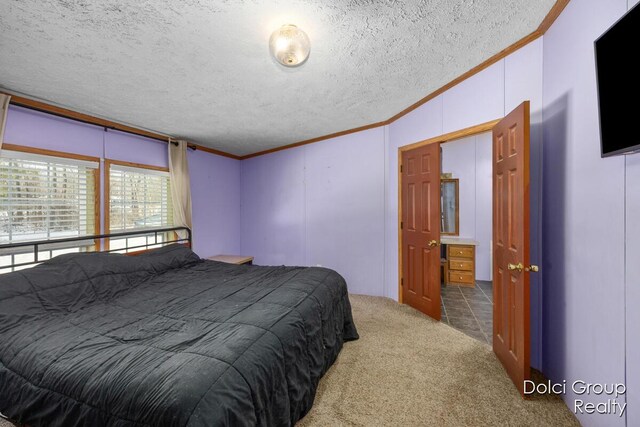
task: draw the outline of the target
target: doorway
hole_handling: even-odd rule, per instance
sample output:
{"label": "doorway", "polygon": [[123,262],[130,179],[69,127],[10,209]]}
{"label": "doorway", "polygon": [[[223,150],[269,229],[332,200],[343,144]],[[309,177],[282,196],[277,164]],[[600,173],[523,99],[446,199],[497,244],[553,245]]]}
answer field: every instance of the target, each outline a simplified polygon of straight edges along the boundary
{"label": "doorway", "polygon": [[442,200],[441,194],[456,194],[455,190],[441,188],[441,179],[455,179],[441,174],[440,145],[460,138],[491,132],[492,223],[491,262],[492,291],[490,296],[485,292],[486,301],[477,301],[491,307],[491,342],[495,353],[519,391],[523,394],[524,380],[530,379],[530,328],[529,273],[537,272],[537,266],[531,265],[529,257],[529,101],[522,104],[504,118],[399,148],[399,300],[440,321],[443,312],[449,322],[446,304],[442,304],[441,278],[445,278],[444,285],[454,284],[460,300],[466,302],[468,298],[481,297],[483,290],[479,285],[480,294],[475,295],[461,287],[476,288],[475,265],[477,242],[455,238],[455,230],[451,231],[453,221],[450,200]]}
{"label": "doorway", "polygon": [[492,131],[482,133],[440,143],[441,159],[441,242],[442,248],[441,255],[442,273],[441,288],[442,316],[441,321],[488,345],[492,345],[493,322],[492,246]]}

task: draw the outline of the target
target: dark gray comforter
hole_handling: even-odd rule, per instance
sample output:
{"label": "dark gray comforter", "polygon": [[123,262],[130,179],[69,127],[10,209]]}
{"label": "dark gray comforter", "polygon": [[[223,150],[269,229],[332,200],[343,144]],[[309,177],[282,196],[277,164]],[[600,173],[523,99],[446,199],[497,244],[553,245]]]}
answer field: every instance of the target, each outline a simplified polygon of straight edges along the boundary
{"label": "dark gray comforter", "polygon": [[200,260],[192,251],[180,246],[170,246],[136,257],[102,254],[77,254],[60,256],[32,269],[0,275],[0,412],[17,421],[34,426],[136,426],[291,425],[305,415],[312,405],[319,380],[336,359],[344,341],[358,339],[344,280],[335,271],[319,268],[239,266]]}

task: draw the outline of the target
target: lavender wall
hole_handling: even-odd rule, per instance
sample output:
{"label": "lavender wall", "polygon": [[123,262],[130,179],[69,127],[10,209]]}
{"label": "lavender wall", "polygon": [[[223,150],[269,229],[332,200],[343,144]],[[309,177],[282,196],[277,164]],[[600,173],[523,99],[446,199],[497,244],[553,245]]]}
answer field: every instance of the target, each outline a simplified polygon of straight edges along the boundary
{"label": "lavender wall", "polygon": [[[627,421],[628,426],[640,425],[640,362],[640,329],[636,326],[640,324],[640,300],[640,241],[640,223],[637,219],[640,211],[640,154],[626,156],[625,162],[625,205],[626,209],[625,216],[625,285],[626,299],[625,304],[626,380],[628,388],[627,399],[628,406]],[[628,0],[628,9],[638,4],[640,0]]]}
{"label": "lavender wall", "polygon": [[[166,143],[122,132],[110,130],[106,131],[102,128],[11,105],[8,115],[5,136],[6,143],[124,161],[166,167],[168,164]],[[200,151],[189,152],[190,172],[192,184],[194,243],[194,250],[201,256],[210,256],[219,253],[239,253],[240,207],[239,197],[240,179],[240,161]],[[101,229],[104,229],[104,216],[101,214]]]}
{"label": "lavender wall", "polygon": [[240,254],[240,161],[202,151],[189,151],[188,156],[192,196],[193,234],[194,251],[203,258],[219,254]]}
{"label": "lavender wall", "polygon": [[305,164],[306,260],[308,265],[323,265],[342,272],[353,293],[384,294],[384,129],[373,129],[348,138],[348,143],[340,138],[304,147]]}
{"label": "lavender wall", "polygon": [[64,119],[58,117],[11,105],[8,112],[4,141],[6,143],[66,152],[102,158],[104,133],[103,128]]}
{"label": "lavender wall", "polygon": [[[633,426],[640,425],[640,329],[640,310],[636,309],[640,306],[640,225],[638,219],[640,211],[640,154],[626,156],[625,161],[625,304],[625,360],[628,410],[627,415],[627,426]],[[638,4],[638,0],[628,0],[628,9]]]}
{"label": "lavender wall", "polygon": [[151,139],[127,133],[111,130],[104,132],[104,153],[102,157],[107,159],[131,162],[162,167],[168,167],[168,155],[166,143]]}
{"label": "lavender wall", "polygon": [[626,299],[625,303],[626,319],[625,325],[626,339],[626,380],[628,388],[627,399],[628,404],[627,425],[632,426],[640,425],[640,327],[640,309],[640,258],[640,223],[638,219],[640,211],[640,154],[626,156],[625,203],[626,207],[625,218],[626,255],[625,260],[625,281]]}
{"label": "lavender wall", "polygon": [[360,133],[270,154],[242,161],[241,194],[242,204],[241,249],[243,253],[253,255],[257,264],[324,266],[337,270],[347,281],[350,292],[384,296],[384,169],[384,129],[379,128]]}
{"label": "lavender wall", "polygon": [[241,253],[254,256],[256,264],[271,265],[306,265],[305,246],[305,220],[304,161],[304,148],[283,151],[242,161],[241,170]]}
{"label": "lavender wall", "polygon": [[[546,374],[555,380],[581,380],[603,383],[625,382],[629,388],[626,426],[640,425],[639,393],[640,389],[640,355],[637,308],[640,303],[638,288],[638,269],[640,229],[637,224],[640,208],[640,162],[637,155],[601,159],[600,154],[596,84],[593,41],[627,10],[627,0],[582,0],[571,2],[544,37],[544,202],[544,357],[543,364]],[[580,421],[586,426],[625,425],[625,418],[614,415],[579,415]],[[576,396],[571,392],[564,398],[571,407]],[[607,399],[590,396],[591,401],[603,401]]]}

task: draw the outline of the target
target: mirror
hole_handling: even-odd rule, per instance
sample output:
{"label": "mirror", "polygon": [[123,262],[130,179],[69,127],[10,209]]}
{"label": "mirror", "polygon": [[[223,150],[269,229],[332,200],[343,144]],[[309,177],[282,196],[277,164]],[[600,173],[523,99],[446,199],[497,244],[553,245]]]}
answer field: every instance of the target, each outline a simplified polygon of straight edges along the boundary
{"label": "mirror", "polygon": [[459,191],[458,187],[459,183],[459,179],[441,179],[441,235],[459,235]]}

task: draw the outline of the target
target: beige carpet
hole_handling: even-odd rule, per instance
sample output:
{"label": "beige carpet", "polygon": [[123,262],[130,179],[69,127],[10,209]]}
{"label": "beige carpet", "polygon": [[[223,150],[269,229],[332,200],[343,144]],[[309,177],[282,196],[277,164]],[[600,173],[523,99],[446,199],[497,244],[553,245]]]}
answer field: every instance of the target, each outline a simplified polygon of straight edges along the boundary
{"label": "beige carpet", "polygon": [[409,307],[400,305],[389,299],[356,295],[351,295],[355,321],[361,337],[358,341],[346,343],[337,361],[321,381],[313,409],[297,426],[341,426],[345,425],[366,426],[418,425],[451,426],[568,426],[579,425],[575,417],[557,396],[537,396],[529,400],[523,400],[508,377],[489,346],[469,337],[447,325],[434,321]]}
{"label": "beige carpet", "polygon": [[[395,425],[426,426],[567,426],[579,425],[574,416],[557,396],[537,396],[528,400],[522,399],[489,347],[440,322],[436,322],[412,309],[385,298],[351,295],[355,321],[361,337],[358,341],[346,343],[337,361],[321,381],[313,409],[297,426],[391,426]],[[0,427],[10,427],[11,424],[0,421]]]}

